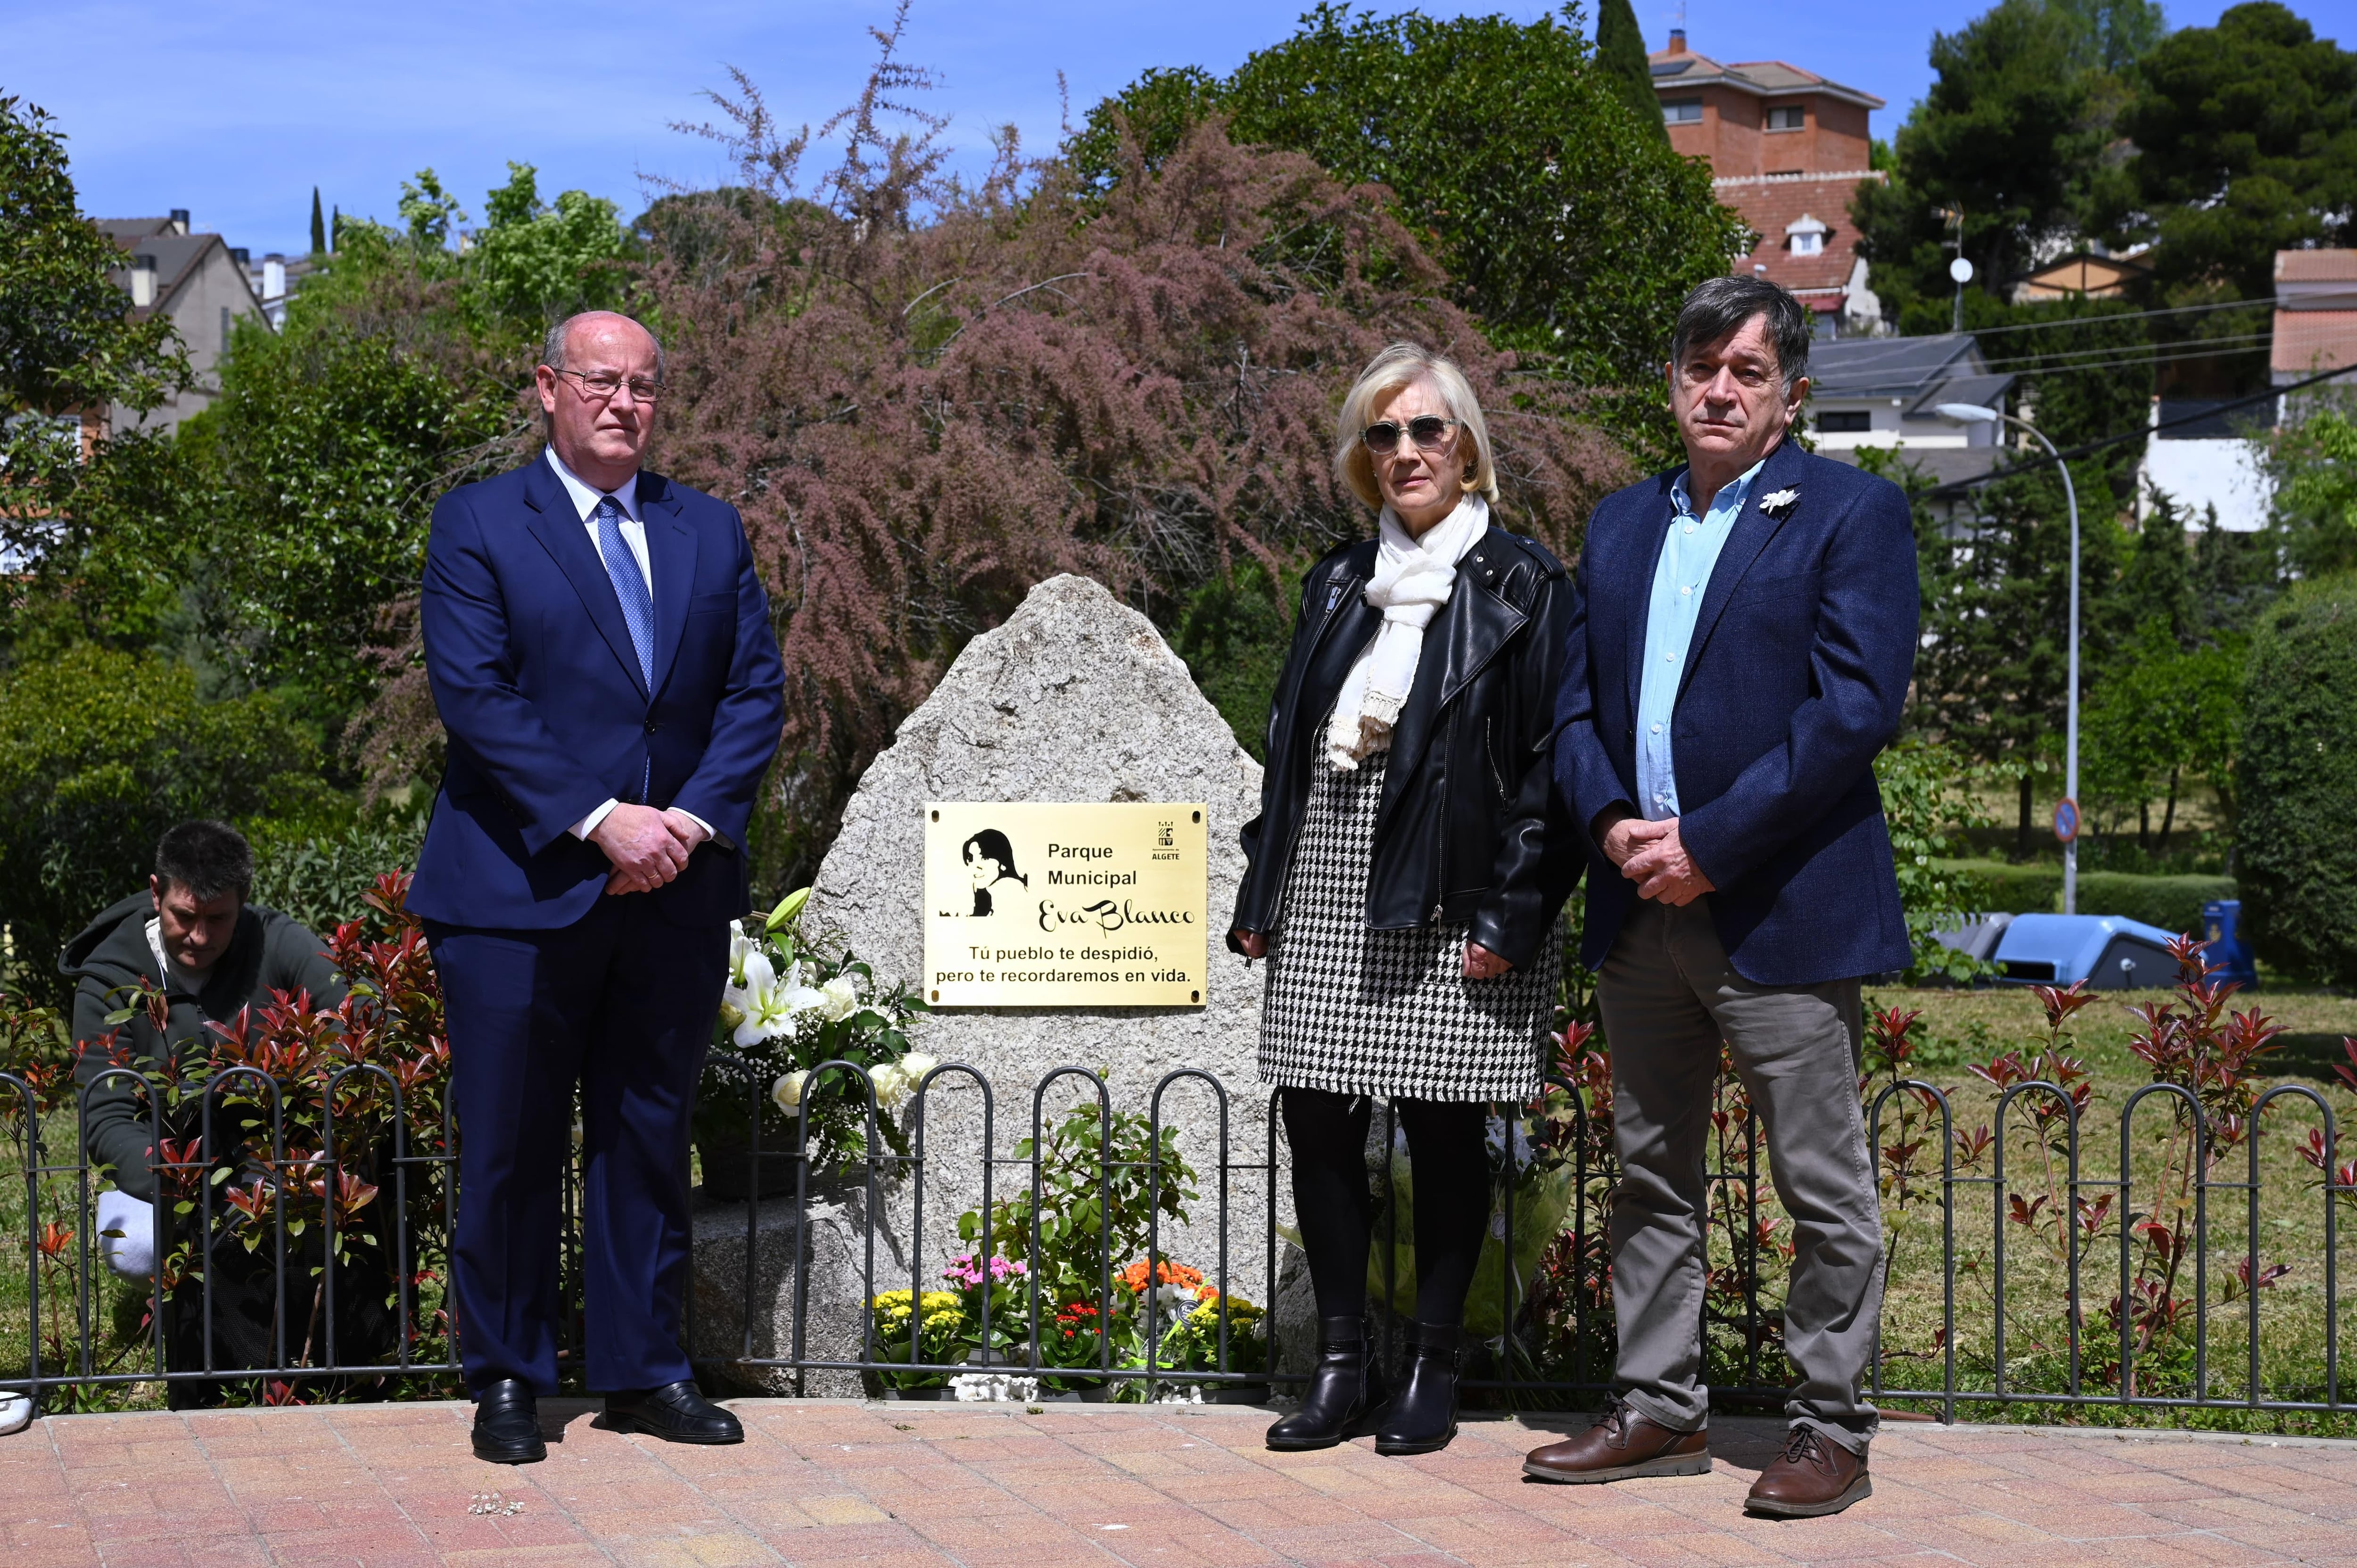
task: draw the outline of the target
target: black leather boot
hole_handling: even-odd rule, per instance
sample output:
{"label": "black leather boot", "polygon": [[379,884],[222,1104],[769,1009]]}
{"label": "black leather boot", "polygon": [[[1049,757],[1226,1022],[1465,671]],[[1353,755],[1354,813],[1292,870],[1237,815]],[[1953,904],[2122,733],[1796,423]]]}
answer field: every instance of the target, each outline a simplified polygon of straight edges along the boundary
{"label": "black leather boot", "polygon": [[1344,1316],[1322,1318],[1320,1356],[1297,1411],[1275,1423],[1266,1434],[1266,1446],[1272,1450],[1297,1451],[1329,1448],[1364,1432],[1383,1416],[1388,1395],[1361,1318]]}
{"label": "black leather boot", "polygon": [[1456,1434],[1458,1409],[1458,1351],[1462,1333],[1459,1326],[1419,1323],[1411,1324],[1409,1334],[1410,1359],[1407,1382],[1379,1425],[1375,1445],[1378,1455],[1403,1455],[1434,1452],[1446,1447]]}

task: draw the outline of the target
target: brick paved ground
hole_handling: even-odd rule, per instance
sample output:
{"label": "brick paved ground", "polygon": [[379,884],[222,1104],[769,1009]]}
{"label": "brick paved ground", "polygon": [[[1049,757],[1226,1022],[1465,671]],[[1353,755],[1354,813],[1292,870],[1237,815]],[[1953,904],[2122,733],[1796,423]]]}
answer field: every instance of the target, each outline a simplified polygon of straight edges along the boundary
{"label": "brick paved ground", "polygon": [[1258,1446],[1265,1413],[1217,1408],[1117,1411],[768,1402],[740,1402],[749,1438],[742,1447],[695,1450],[595,1429],[591,1406],[571,1401],[544,1410],[554,1443],[549,1463],[519,1470],[480,1465],[467,1452],[467,1407],[444,1404],[49,1419],[0,1443],[0,1563],[11,1568],[207,1564],[837,1563],[1031,1568],[1067,1563],[1211,1568],[1283,1563],[1414,1564],[1847,1563],[1902,1557],[1975,1563],[2357,1562],[2357,1444],[2219,1441],[1900,1425],[1876,1445],[1876,1496],[1836,1519],[1783,1523],[1745,1519],[1739,1500],[1776,1436],[1765,1422],[1719,1422],[1713,1476],[1573,1488],[1523,1482],[1519,1455],[1560,1430],[1544,1422],[1478,1421],[1444,1454],[1404,1461],[1378,1458],[1365,1442],[1326,1454],[1273,1455]]}

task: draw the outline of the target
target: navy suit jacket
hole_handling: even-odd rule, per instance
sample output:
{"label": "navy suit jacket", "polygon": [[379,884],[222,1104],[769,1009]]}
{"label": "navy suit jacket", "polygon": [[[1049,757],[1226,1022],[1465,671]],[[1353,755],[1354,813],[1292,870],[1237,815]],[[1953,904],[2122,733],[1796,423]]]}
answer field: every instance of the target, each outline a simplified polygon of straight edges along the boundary
{"label": "navy suit jacket", "polygon": [[407,904],[423,918],[453,925],[531,930],[569,927],[595,907],[611,868],[603,853],[568,830],[608,799],[683,809],[716,831],[673,883],[643,897],[681,925],[724,921],[745,913],[748,899],[744,846],[752,803],[781,735],[783,671],[765,596],[736,509],[697,491],[642,471],[635,488],[650,556],[656,642],[651,689],[644,680],[617,594],[570,497],[544,459],[445,496],[433,512],[420,610],[428,678],[447,739],[448,762]]}
{"label": "navy suit jacket", "polygon": [[[1717,889],[1709,900],[1717,929],[1736,971],[1757,984],[1803,985],[1905,968],[1910,954],[1872,761],[1896,733],[1916,650],[1920,608],[1916,546],[1905,496],[1890,482],[1785,444],[1770,454],[1707,582],[1672,720],[1673,755],[1683,844]],[[1582,962],[1599,966],[1636,898],[1635,886],[1607,861],[1587,830],[1613,804],[1636,810],[1636,710],[1652,579],[1672,518],[1674,469],[1606,497],[1590,521],[1574,581],[1574,610],[1556,714],[1555,778],[1589,854]],[[1791,489],[1798,498],[1774,518],[1760,510],[1763,498]]]}

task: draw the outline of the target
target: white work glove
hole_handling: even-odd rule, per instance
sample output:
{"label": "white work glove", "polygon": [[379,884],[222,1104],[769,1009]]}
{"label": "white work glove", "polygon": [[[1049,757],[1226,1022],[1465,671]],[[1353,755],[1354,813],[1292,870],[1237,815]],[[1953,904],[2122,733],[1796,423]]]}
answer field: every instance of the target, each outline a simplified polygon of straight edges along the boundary
{"label": "white work glove", "polygon": [[97,1195],[96,1208],[99,1255],[102,1262],[119,1276],[144,1283],[155,1276],[155,1213],[153,1206],[116,1188]]}

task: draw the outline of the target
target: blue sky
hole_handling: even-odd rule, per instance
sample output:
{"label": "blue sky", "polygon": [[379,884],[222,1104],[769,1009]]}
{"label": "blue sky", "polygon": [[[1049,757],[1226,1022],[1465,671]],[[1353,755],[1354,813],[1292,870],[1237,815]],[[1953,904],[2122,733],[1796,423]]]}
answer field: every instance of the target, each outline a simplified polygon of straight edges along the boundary
{"label": "blue sky", "polygon": [[[670,131],[669,123],[706,117],[698,91],[723,83],[732,63],[759,81],[781,121],[819,123],[856,95],[874,54],[866,27],[889,20],[885,0],[687,0],[624,5],[606,0],[419,0],[304,7],[232,0],[16,2],[0,7],[0,90],[51,110],[66,133],[85,209],[101,216],[145,215],[186,206],[198,226],[259,252],[304,249],[311,187],[348,211],[392,220],[402,179],[430,165],[475,216],[511,158],[538,165],[544,195],[576,187],[616,199],[628,218],[645,205],[644,175],[708,184],[722,173],[712,148]],[[1032,149],[1051,147],[1060,131],[1059,70],[1068,79],[1074,117],[1149,66],[1202,65],[1220,71],[1294,30],[1294,0],[1191,0],[1185,5],[1039,0],[1018,5],[914,0],[904,55],[942,76],[929,106],[953,116],[950,142],[973,154],[995,124],[1014,123]],[[1988,0],[1808,0],[1801,5],[1692,0],[1683,12],[1692,48],[1723,59],[1781,58],[1888,99],[1874,133],[1887,136],[1929,83],[1928,42],[1985,8]],[[1674,0],[1635,0],[1649,48],[1660,48],[1681,13]],[[2351,35],[2343,0],[2293,0],[2327,35]],[[1546,6],[1497,0],[1483,5],[1426,4],[1433,14],[1498,11],[1534,20]],[[2213,22],[2224,0],[2179,0],[2168,13],[2178,26]]]}

